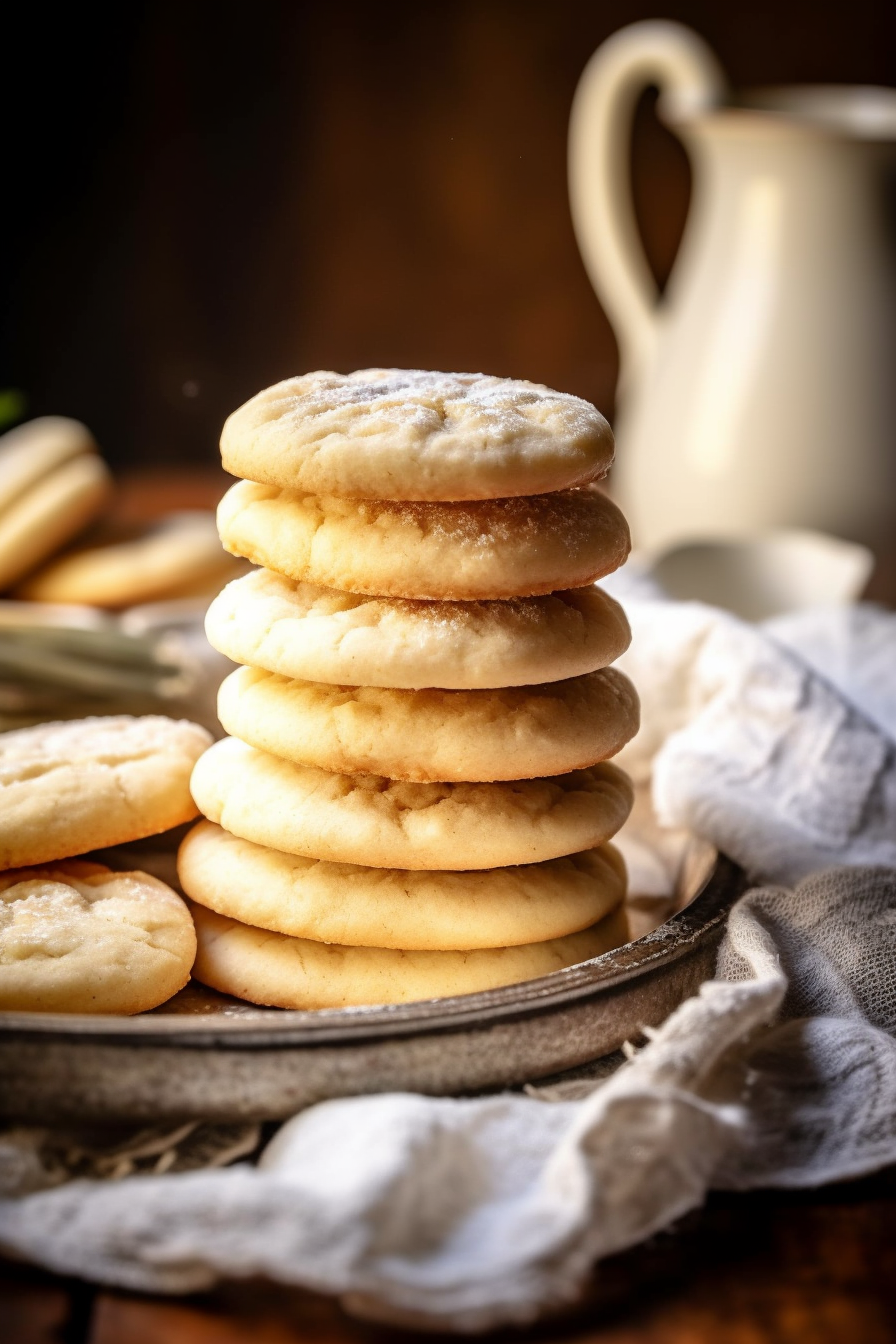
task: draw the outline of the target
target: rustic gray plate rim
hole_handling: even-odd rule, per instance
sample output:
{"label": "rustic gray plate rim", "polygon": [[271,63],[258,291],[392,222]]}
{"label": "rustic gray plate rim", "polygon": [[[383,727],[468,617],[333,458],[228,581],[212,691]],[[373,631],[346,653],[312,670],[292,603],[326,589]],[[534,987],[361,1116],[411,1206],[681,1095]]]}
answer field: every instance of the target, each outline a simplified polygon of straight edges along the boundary
{"label": "rustic gray plate rim", "polygon": [[717,855],[689,904],[651,932],[612,951],[531,981],[465,995],[400,1004],[304,1011],[238,1006],[233,1010],[181,1015],[159,1011],[135,1017],[0,1012],[0,1034],[70,1041],[85,1039],[97,1044],[244,1049],[360,1043],[390,1037],[438,1033],[452,1030],[487,1029],[492,1023],[536,1015],[588,997],[610,992],[633,979],[655,973],[684,955],[716,930],[746,886],[745,872],[725,855]]}

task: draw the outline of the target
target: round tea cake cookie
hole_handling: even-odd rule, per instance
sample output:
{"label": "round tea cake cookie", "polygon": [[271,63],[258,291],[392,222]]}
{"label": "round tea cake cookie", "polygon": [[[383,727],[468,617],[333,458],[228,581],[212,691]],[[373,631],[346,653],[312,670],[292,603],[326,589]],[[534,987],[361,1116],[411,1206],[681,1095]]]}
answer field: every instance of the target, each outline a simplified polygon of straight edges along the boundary
{"label": "round tea cake cookie", "polygon": [[191,913],[182,899],[160,880],[141,872],[114,872],[99,864],[70,860],[45,867],[20,868],[0,874],[0,1010],[130,1015],[151,1009],[166,1001],[187,983],[197,948]]}
{"label": "round tea cake cookie", "polygon": [[569,678],[607,666],[623,653],[631,640],[628,623],[620,605],[595,586],[534,597],[485,602],[419,601],[375,598],[294,581],[262,568],[230,583],[213,601],[206,615],[206,632],[211,645],[232,660],[291,677],[334,684],[403,688],[479,689],[532,684]]}
{"label": "round tea cake cookie", "polygon": [[620,567],[631,549],[628,527],[620,509],[595,486],[521,498],[453,503],[401,503],[387,500],[369,501],[308,495],[242,480],[228,490],[218,508],[218,529],[225,549],[293,579],[350,592],[411,599],[486,600],[535,595],[584,586]]}
{"label": "round tea cake cookie", "polygon": [[193,973],[201,982],[217,990],[257,1004],[296,1009],[320,1009],[417,1001],[475,992],[537,978],[612,950],[628,940],[627,917],[621,906],[592,927],[566,937],[519,946],[459,951],[414,951],[328,944],[248,926],[196,904],[192,906],[199,946]]}
{"label": "round tea cake cookie", "polygon": [[211,513],[185,511],[173,515],[142,537],[112,544],[87,548],[54,560],[29,577],[17,590],[20,597],[31,600],[116,608],[173,597],[190,590],[214,592],[232,575],[238,563],[222,550]]}
{"label": "round tea cake cookie", "polygon": [[220,441],[224,469],[242,478],[314,494],[356,498],[431,501],[475,500],[539,494],[586,483],[604,475],[613,461],[614,439],[606,419],[587,401],[537,384],[480,374],[450,374],[417,370],[367,369],[346,375],[325,371],[288,379],[258,393],[227,419]]}
{"label": "round tea cake cookie", "polygon": [[211,822],[202,822],[183,840],[177,861],[180,884],[192,900],[242,923],[325,943],[416,950],[445,950],[501,947],[549,940],[588,928],[616,908],[625,896],[625,869],[620,854],[609,845],[548,862],[479,871],[412,871],[319,861],[286,853],[235,837]]}
{"label": "round tea cake cookie", "polygon": [[294,680],[246,666],[226,677],[218,693],[218,717],[227,732],[263,750],[295,762],[345,774],[370,773],[396,780],[481,782],[532,779],[583,769],[616,754],[638,729],[638,697],[626,675],[611,667],[575,678],[532,686],[464,691],[432,688],[417,690],[338,686]]}
{"label": "round tea cake cookie", "polygon": [[49,557],[86,527],[98,514],[111,495],[112,477],[98,454],[86,452],[73,457],[42,476],[16,497],[0,516],[0,590],[9,587]]}
{"label": "round tea cake cookie", "polygon": [[194,723],[157,716],[117,716],[48,723],[0,734],[0,870],[44,863],[156,834],[191,819],[198,813],[189,791],[189,778],[196,761],[212,740],[209,732]]}
{"label": "round tea cake cookie", "polygon": [[0,435],[0,513],[33,485],[60,465],[83,453],[96,452],[97,446],[88,428],[77,420],[58,416],[37,417]]}
{"label": "round tea cake cookie", "polygon": [[296,855],[386,868],[447,870],[484,869],[547,860],[601,845],[620,829],[632,808],[632,786],[623,771],[608,763],[550,778],[491,783],[426,783],[401,781],[370,774],[341,774],[293,763],[232,738],[218,742],[197,762],[190,785],[201,813],[235,835]]}

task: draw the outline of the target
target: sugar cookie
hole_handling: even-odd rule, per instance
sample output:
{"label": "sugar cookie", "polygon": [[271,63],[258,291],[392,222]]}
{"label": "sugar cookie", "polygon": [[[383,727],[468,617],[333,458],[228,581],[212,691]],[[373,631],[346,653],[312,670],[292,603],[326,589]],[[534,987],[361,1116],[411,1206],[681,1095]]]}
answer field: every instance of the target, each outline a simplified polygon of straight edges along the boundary
{"label": "sugar cookie", "polygon": [[191,915],[182,899],[162,882],[142,872],[116,873],[99,864],[71,860],[46,867],[17,869],[0,874],[0,1010],[132,1015],[160,1005],[187,983],[197,946]]}
{"label": "sugar cookie", "polygon": [[589,767],[615,754],[638,730],[638,700],[631,682],[620,671],[610,667],[579,677],[539,685],[488,690],[407,690],[337,686],[293,680],[245,666],[228,675],[219,689],[218,714],[225,731],[260,749],[298,763],[345,774],[370,773],[396,780],[481,782],[540,778]]}
{"label": "sugar cookie", "polygon": [[547,778],[493,783],[426,783],[397,781],[370,774],[337,774],[311,766],[300,766],[232,738],[217,743],[197,762],[190,785],[201,813],[237,836],[296,855],[387,868],[453,870],[494,868],[509,864],[534,863],[601,845],[619,830],[631,810],[633,794],[627,775],[610,763]]}
{"label": "sugar cookie", "polygon": [[95,452],[97,446],[90,432],[85,425],[73,419],[57,416],[43,416],[22,424],[0,436],[0,513],[32,486],[59,466],[82,453]]}
{"label": "sugar cookie", "polygon": [[618,568],[629,554],[629,530],[621,511],[595,486],[528,497],[461,503],[401,503],[387,500],[363,501],[292,493],[275,486],[239,481],[225,493],[218,510],[218,529],[225,549],[293,579],[356,593],[415,599],[484,600],[535,595],[584,586]]}
{"label": "sugar cookie", "polygon": [[609,845],[553,861],[476,872],[414,871],[318,861],[285,853],[234,836],[209,822],[200,822],[183,840],[178,857],[179,881],[190,899],[240,922],[319,942],[413,950],[441,950],[501,947],[554,939],[588,928],[619,905],[625,894],[625,867],[618,852]]}
{"label": "sugar cookie", "polygon": [[224,469],[239,477],[299,491],[352,498],[442,501],[475,500],[539,494],[582,484],[605,475],[613,459],[613,435],[604,417],[587,401],[537,384],[479,374],[449,374],[417,370],[367,369],[344,375],[323,371],[288,379],[258,393],[227,419],[220,441]]}
{"label": "sugar cookie", "polygon": [[157,716],[123,716],[48,723],[0,734],[0,870],[43,863],[159,833],[194,817],[197,811],[189,791],[189,777],[195,762],[211,741],[211,735],[194,723]]}
{"label": "sugar cookie", "polygon": [[236,562],[222,550],[211,513],[186,512],[172,515],[146,535],[133,540],[81,550],[54,560],[32,575],[17,590],[23,599],[114,608],[154,601],[178,594],[188,587],[213,592],[232,576]]}
{"label": "sugar cookie", "polygon": [[87,452],[75,456],[58,466],[25,489],[0,515],[0,590],[8,588],[74,537],[96,517],[111,493],[112,484],[110,472],[97,454]]}
{"label": "sugar cookie", "polygon": [[531,684],[568,678],[604,667],[626,651],[631,637],[621,606],[595,586],[536,597],[487,602],[428,602],[373,598],[294,581],[262,568],[230,583],[213,601],[206,615],[206,632],[211,645],[231,659],[289,677],[335,684],[404,688],[479,689]]}
{"label": "sugar cookie", "polygon": [[624,907],[620,907],[592,927],[568,937],[520,946],[466,951],[413,951],[325,944],[243,925],[196,904],[192,906],[199,945],[193,973],[201,982],[217,990],[259,1004],[296,1009],[317,1009],[417,1001],[469,993],[533,979],[610,951],[628,940],[628,927]]}

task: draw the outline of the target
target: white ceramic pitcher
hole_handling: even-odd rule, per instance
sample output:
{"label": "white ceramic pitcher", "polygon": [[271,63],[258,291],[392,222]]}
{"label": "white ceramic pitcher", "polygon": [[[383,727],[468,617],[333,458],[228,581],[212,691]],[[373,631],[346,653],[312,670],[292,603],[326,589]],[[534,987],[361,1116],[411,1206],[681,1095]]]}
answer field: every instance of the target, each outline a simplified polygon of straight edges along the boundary
{"label": "white ceramic pitcher", "polygon": [[[571,118],[569,172],[573,218],[583,258],[618,338],[621,364],[614,491],[631,520],[635,544],[652,549],[686,539],[749,535],[780,526],[814,528],[877,545],[896,519],[896,90],[815,86],[768,91],[731,100],[715,56],[691,30],[665,21],[623,28],[599,49],[582,75]],[[637,98],[650,84],[660,87],[659,113],[683,140],[692,164],[692,201],[680,251],[661,300],[637,235],[629,182],[630,124]]]}

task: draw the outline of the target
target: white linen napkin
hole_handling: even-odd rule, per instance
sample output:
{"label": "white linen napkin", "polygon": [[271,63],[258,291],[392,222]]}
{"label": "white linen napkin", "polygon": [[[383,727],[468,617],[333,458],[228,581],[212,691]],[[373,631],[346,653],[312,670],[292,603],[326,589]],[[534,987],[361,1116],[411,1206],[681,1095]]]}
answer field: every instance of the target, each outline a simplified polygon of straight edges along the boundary
{"label": "white linen napkin", "polygon": [[631,600],[626,605],[633,631],[632,647],[618,663],[635,681],[642,703],[642,730],[617,759],[639,783],[652,782],[653,805],[661,825],[692,830],[741,863],[754,877],[790,882],[811,871],[838,863],[896,864],[896,617],[886,612],[845,607],[790,615],[758,628],[702,604]]}
{"label": "white linen napkin", "polygon": [[625,759],[643,788],[652,785],[658,818],[669,827],[691,829],[730,853],[766,884],[749,893],[733,911],[714,977],[618,1068],[599,1067],[592,1078],[527,1093],[459,1100],[400,1095],[352,1098],[313,1106],[283,1126],[254,1165],[107,1180],[41,1177],[33,1131],[1,1134],[0,1247],[62,1271],[143,1290],[181,1292],[209,1286],[218,1276],[259,1274],[341,1295],[351,1310],[385,1319],[469,1331],[532,1318],[574,1298],[594,1261],[636,1243],[702,1202],[708,1189],[812,1185],[872,1170],[896,1159],[896,783],[894,777],[896,618],[869,608],[782,618],[761,630],[704,606],[632,600],[627,604],[636,639],[623,664],[639,685],[646,723]]}

